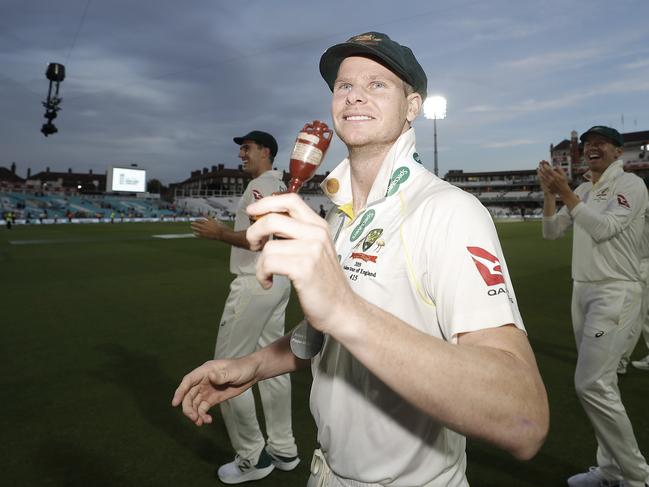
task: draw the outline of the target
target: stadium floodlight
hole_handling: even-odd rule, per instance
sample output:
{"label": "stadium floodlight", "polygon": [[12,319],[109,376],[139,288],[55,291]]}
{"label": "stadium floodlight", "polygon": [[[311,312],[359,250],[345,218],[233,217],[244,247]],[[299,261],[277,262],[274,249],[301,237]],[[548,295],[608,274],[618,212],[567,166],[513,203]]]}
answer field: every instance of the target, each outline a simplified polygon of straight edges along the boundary
{"label": "stadium floodlight", "polygon": [[434,174],[438,176],[438,162],[437,139],[436,121],[446,118],[447,112],[447,101],[443,96],[435,95],[427,98],[423,104],[424,116],[428,119],[433,119],[434,125]]}

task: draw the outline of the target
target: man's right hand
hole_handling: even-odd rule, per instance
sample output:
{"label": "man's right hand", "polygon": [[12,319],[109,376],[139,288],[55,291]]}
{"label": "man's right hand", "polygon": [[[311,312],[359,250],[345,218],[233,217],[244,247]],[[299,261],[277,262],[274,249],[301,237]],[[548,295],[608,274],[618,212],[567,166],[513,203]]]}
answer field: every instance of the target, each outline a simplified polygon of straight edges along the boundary
{"label": "man's right hand", "polygon": [[208,412],[210,408],[242,393],[257,382],[256,374],[258,368],[257,361],[248,356],[239,359],[229,360],[211,360],[196,368],[184,377],[175,392],[172,401],[172,406],[176,407],[182,403],[183,414],[198,426],[212,423],[212,417]]}
{"label": "man's right hand", "polygon": [[552,171],[552,168],[548,161],[542,159],[539,163],[537,170],[537,177],[541,187],[542,191],[546,194],[552,194],[548,186],[546,179],[544,175],[548,170]]}
{"label": "man's right hand", "polygon": [[196,237],[217,240],[222,240],[223,232],[227,227],[219,221],[212,218],[206,218],[204,219],[198,220],[191,223],[191,229]]}
{"label": "man's right hand", "polygon": [[[332,239],[327,222],[321,218],[294,192],[262,198],[246,208],[249,215],[267,214],[246,230],[251,251],[262,251],[256,265],[256,278],[264,289],[271,288],[273,275],[284,275],[290,279],[297,294],[305,317],[314,328],[337,337],[336,332],[347,327],[346,317],[350,308],[357,305],[358,295],[352,291],[347,277],[343,272]],[[282,237],[281,239],[267,240],[272,235]]]}

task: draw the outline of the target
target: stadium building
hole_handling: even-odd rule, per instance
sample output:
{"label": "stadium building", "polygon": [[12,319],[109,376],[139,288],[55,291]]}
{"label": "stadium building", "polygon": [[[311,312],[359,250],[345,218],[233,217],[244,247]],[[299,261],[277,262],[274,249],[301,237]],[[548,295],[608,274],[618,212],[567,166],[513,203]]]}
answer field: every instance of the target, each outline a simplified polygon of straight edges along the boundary
{"label": "stadium building", "polygon": [[[542,216],[543,194],[537,179],[535,169],[505,171],[465,173],[461,170],[450,170],[443,178],[477,197],[495,218],[538,217]],[[577,131],[572,131],[570,137],[550,146],[550,161],[553,165],[561,167],[568,175],[574,188],[584,181],[584,175],[589,168],[583,156],[583,145],[579,142]],[[649,183],[649,131],[636,132],[624,133],[624,151],[622,156],[625,171],[635,173]]]}
{"label": "stadium building", "polygon": [[[52,172],[48,169],[32,175],[29,168],[25,179],[16,174],[16,163],[9,168],[0,167],[0,217],[9,210],[18,216],[17,223],[30,221],[30,216],[45,222],[58,219],[85,218],[94,221],[105,221],[115,215],[127,221],[138,221],[142,219],[161,219],[207,215],[226,220],[233,218],[240,197],[251,178],[241,167],[227,168],[222,164],[192,171],[189,178],[170,185],[167,201],[161,201],[160,195],[138,194],[110,194],[106,192],[107,178],[106,174],[76,173],[70,169],[66,172]],[[461,170],[451,170],[444,176],[445,180],[474,195],[486,206],[494,218],[500,219],[540,217],[542,213],[543,195],[536,176],[537,161],[533,161],[533,168],[525,170],[478,172],[465,172]],[[568,175],[574,188],[581,183],[588,169],[576,131],[572,131],[569,138],[549,146],[549,159],[553,164],[562,168]],[[636,174],[649,182],[649,131],[623,133],[625,141],[623,157],[625,170]],[[321,204],[327,211],[332,203],[321,191],[320,184],[327,174],[314,176],[299,192],[312,209],[318,211]],[[283,179],[287,184],[291,176],[284,171]],[[131,169],[121,171],[141,171]]]}
{"label": "stadium building", "polygon": [[25,179],[16,174],[16,164],[12,163],[10,170],[0,166],[0,222],[6,213],[11,212],[17,224],[26,223],[90,223],[124,221],[167,221],[189,216],[178,210],[171,202],[162,201],[159,195],[145,194],[106,192],[107,174],[94,174],[92,169],[85,173],[75,173],[70,167],[67,172],[52,172],[50,168],[32,175],[30,168]]}
{"label": "stadium building", "polygon": [[[193,214],[205,214],[226,220],[234,218],[239,198],[252,178],[245,172],[240,164],[237,169],[225,168],[223,163],[212,167],[192,171],[189,178],[181,182],[171,184],[170,189],[177,207]],[[321,183],[328,173],[321,175],[316,175],[301,188],[300,193],[305,202],[317,212],[321,204],[327,211],[331,206],[331,202],[324,194],[320,188]],[[283,180],[287,185],[291,175],[283,170]]]}

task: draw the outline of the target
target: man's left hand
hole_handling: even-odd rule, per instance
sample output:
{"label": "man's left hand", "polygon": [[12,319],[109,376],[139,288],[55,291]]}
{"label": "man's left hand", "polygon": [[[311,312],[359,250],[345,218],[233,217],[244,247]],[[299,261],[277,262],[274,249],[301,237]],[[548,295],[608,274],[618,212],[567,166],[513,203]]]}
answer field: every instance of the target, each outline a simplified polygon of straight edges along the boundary
{"label": "man's left hand", "polygon": [[191,229],[196,237],[217,240],[221,240],[224,228],[226,228],[224,224],[212,218],[206,218],[191,223]]}

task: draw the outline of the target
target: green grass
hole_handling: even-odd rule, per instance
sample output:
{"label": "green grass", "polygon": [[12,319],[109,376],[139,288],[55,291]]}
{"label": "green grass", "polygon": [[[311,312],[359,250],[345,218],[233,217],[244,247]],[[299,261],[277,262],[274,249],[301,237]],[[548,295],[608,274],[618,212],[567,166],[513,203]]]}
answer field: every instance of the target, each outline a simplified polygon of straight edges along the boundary
{"label": "green grass", "polygon": [[[39,486],[214,486],[214,466],[233,457],[220,415],[216,414],[214,425],[197,429],[169,404],[173,391],[183,374],[212,356],[219,318],[232,276],[228,272],[229,248],[221,243],[191,239],[162,240],[150,238],[153,234],[190,232],[187,224],[80,225],[18,226],[9,231],[0,228],[0,362],[2,394],[0,405],[0,464],[4,485]],[[498,228],[525,323],[550,397],[552,418],[551,432],[541,452],[531,462],[519,462],[487,445],[469,441],[469,480],[473,486],[537,486],[564,485],[564,478],[594,463],[595,441],[589,424],[575,396],[571,379],[576,359],[569,315],[570,291],[570,238],[555,242],[541,241],[538,222],[502,224]],[[308,409],[310,372],[305,370],[293,375],[294,430],[304,462],[293,473],[276,472],[256,486],[300,486],[306,483],[309,459],[315,442],[314,425]],[[649,374],[633,369],[620,381],[623,397],[642,451],[649,454],[649,418],[646,409]],[[294,297],[289,304],[287,323],[291,325],[299,320],[299,307]],[[642,344],[634,356],[645,353]]]}

